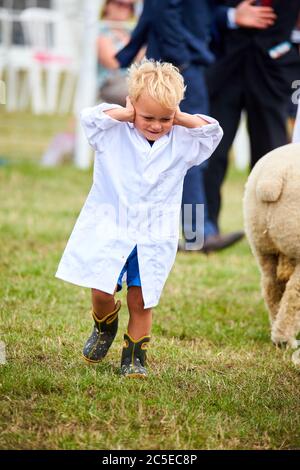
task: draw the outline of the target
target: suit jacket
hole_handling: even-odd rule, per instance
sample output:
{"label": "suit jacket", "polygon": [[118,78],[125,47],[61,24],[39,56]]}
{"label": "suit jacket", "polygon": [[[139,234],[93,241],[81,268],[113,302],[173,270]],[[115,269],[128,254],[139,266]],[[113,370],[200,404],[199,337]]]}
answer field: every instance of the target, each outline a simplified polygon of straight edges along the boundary
{"label": "suit jacket", "polygon": [[272,5],[277,15],[277,19],[274,25],[264,30],[246,28],[228,29],[224,28],[228,7],[235,7],[239,4],[241,0],[226,0],[218,2],[220,6],[217,11],[217,25],[222,33],[222,41],[223,53],[227,54],[233,51],[246,48],[250,45],[261,49],[266,52],[272,47],[285,41],[289,41],[293,29],[295,25],[300,8],[300,0],[273,0]]}
{"label": "suit jacket", "polygon": [[[135,29],[132,34],[131,40],[127,46],[119,52],[116,56],[122,67],[127,67],[133,60],[139,50],[143,45],[147,44],[146,57],[171,62],[176,65],[183,68],[192,63],[197,64],[206,65],[213,62],[214,57],[209,48],[211,19],[214,6],[214,0],[145,0],[142,14]],[[223,21],[221,15],[219,21]]]}
{"label": "suit jacket", "polygon": [[[300,9],[300,0],[273,0],[273,7],[278,17],[273,26],[263,30],[248,28],[224,29],[224,18],[227,7],[236,7],[241,0],[227,0],[217,2],[221,5],[217,12],[217,22],[221,36],[220,44],[222,49],[218,51],[219,59],[207,70],[207,81],[211,97],[220,94],[237,74],[242,76],[246,87],[250,89],[256,86],[257,77],[265,77],[269,92],[269,100],[279,97],[287,97],[291,91],[290,78],[292,69],[299,70],[299,56],[294,47],[277,59],[272,59],[268,53],[271,48],[286,41],[290,41],[291,33],[295,25]],[[262,93],[258,88],[256,93]]]}

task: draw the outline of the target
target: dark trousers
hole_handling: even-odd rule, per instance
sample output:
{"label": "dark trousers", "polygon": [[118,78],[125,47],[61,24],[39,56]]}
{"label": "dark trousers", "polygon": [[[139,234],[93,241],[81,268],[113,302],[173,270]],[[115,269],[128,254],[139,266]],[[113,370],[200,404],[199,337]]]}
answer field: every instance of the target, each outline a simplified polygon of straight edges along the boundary
{"label": "dark trousers", "polygon": [[[185,236],[188,241],[192,241],[191,234],[204,230],[205,237],[216,233],[216,229],[210,221],[208,217],[208,213],[206,199],[204,184],[204,172],[208,163],[205,162],[200,165],[192,167],[187,173],[184,180],[182,203],[183,225],[183,231]],[[200,66],[192,65],[182,72],[187,87],[184,99],[180,105],[181,110],[192,114],[202,113],[200,114],[208,114],[209,109],[207,88],[204,75],[204,68]],[[204,204],[204,228],[196,216],[196,204]],[[184,211],[184,204],[192,205],[192,220]]]}
{"label": "dark trousers", "polygon": [[[265,57],[250,55],[245,61],[243,67],[236,67],[235,72],[231,74],[229,79],[222,83],[222,77],[226,76],[225,69],[223,75],[221,68],[216,68],[216,72],[220,78],[220,86],[218,87],[215,79],[210,98],[211,115],[218,120],[224,132],[223,138],[213,155],[208,161],[208,165],[205,174],[205,186],[209,216],[213,223],[217,225],[221,208],[221,187],[226,174],[228,163],[228,153],[234,139],[239,123],[242,110],[246,110],[248,129],[251,147],[251,160],[250,164],[251,169],[261,157],[273,149],[287,143],[287,132],[286,128],[287,108],[290,90],[286,87],[287,83],[283,80],[280,70],[275,70],[264,66]],[[213,67],[208,76],[208,82],[213,73]]]}

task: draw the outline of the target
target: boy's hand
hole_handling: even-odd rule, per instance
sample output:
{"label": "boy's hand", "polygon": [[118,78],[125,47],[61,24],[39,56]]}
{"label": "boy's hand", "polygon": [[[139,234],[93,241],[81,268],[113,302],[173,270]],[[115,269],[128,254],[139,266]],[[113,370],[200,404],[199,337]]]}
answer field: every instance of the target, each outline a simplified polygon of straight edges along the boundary
{"label": "boy's hand", "polygon": [[122,122],[134,122],[135,116],[135,110],[133,106],[129,97],[126,97],[126,107],[118,108],[114,108],[104,111],[107,114],[112,118]]}
{"label": "boy's hand", "polygon": [[182,113],[179,107],[180,106],[178,106],[175,113],[173,121],[173,125],[182,125],[180,124],[181,120],[181,115]]}
{"label": "boy's hand", "polygon": [[128,122],[134,122],[135,118],[135,109],[128,95],[126,98],[126,108],[128,115]]}
{"label": "boy's hand", "polygon": [[188,128],[194,128],[201,127],[205,125],[210,124],[209,123],[200,117],[196,115],[192,115],[181,111],[179,107],[178,106],[173,121],[173,125],[179,125]]}

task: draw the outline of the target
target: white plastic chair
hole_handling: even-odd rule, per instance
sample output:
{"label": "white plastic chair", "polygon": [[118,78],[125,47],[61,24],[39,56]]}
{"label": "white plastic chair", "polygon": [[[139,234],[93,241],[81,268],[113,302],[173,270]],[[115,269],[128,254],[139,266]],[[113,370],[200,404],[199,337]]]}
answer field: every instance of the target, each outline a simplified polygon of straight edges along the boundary
{"label": "white plastic chair", "polygon": [[[76,81],[78,70],[78,60],[75,48],[72,43],[72,37],[69,30],[68,23],[60,13],[52,10],[40,8],[28,8],[21,13],[20,18],[23,29],[26,44],[30,45],[31,51],[33,68],[39,82],[41,82],[42,73],[45,72],[46,80],[45,100],[41,98],[40,102],[44,101],[44,112],[51,113],[55,112],[57,108],[60,79],[63,73],[65,74],[65,82],[62,91],[62,98],[61,109],[68,111],[71,104],[72,94]],[[40,83],[35,85],[41,89]],[[31,86],[34,86],[32,79]]]}
{"label": "white plastic chair", "polygon": [[0,8],[0,79],[2,79],[3,73],[7,65],[7,61],[8,51],[11,41],[11,24],[9,12],[6,9]]}
{"label": "white plastic chair", "polygon": [[[32,59],[31,49],[28,45],[24,44],[19,45],[13,44],[12,32],[14,22],[20,22],[20,14],[11,11],[7,11],[2,16],[2,25],[5,32],[7,46],[5,56],[5,61],[7,92],[7,111],[14,111],[29,104],[31,97],[34,112],[38,113],[43,111],[43,107],[41,93],[41,83],[38,72]],[[26,74],[22,84],[21,73]]]}

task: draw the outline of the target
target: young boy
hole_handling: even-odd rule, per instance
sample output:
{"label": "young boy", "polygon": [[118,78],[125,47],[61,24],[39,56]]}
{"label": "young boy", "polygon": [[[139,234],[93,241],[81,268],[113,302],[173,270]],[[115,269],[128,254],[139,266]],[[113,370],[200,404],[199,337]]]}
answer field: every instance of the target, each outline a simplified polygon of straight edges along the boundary
{"label": "young boy", "polygon": [[186,114],[180,111],[179,104],[184,95],[184,81],[177,68],[170,64],[145,60],[140,64],[133,64],[129,70],[129,95],[125,108],[111,104],[104,104],[82,111],[82,122],[89,142],[95,151],[94,181],[86,202],[77,221],[55,276],[78,285],[91,288],[94,325],[93,332],[83,348],[83,356],[87,361],[97,363],[104,358],[117,333],[120,301],[115,302],[115,292],[121,289],[123,276],[127,276],[127,301],[129,312],[129,322],[121,359],[121,375],[129,377],[148,375],[145,367],[146,351],[150,338],[152,319],[152,308],[157,305],[164,285],[176,257],[179,229],[179,219],[184,176],[189,168],[202,162],[210,156],[222,138],[222,130],[215,120],[206,116]]}

